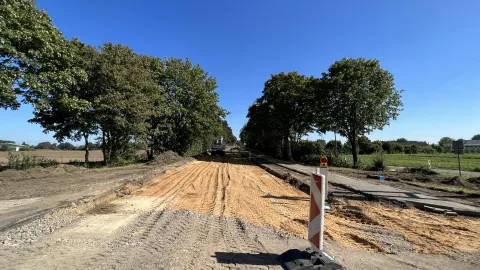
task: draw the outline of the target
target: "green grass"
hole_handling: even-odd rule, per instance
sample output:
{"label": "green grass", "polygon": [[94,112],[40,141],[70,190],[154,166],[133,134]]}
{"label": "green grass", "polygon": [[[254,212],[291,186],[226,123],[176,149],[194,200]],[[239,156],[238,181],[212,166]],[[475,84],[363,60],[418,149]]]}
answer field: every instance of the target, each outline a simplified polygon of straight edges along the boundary
{"label": "green grass", "polygon": [[[411,167],[427,167],[427,161],[430,160],[433,169],[445,169],[458,170],[458,166],[457,155],[448,153],[438,153],[434,154],[385,154],[385,165],[388,166]],[[480,154],[462,154],[460,157],[462,170],[471,171],[480,171]],[[373,158],[377,155],[373,154],[371,155],[360,155],[359,158],[360,164],[367,165],[371,165],[373,162]],[[353,162],[352,155],[342,155],[342,158],[347,158],[347,160],[351,165]]]}

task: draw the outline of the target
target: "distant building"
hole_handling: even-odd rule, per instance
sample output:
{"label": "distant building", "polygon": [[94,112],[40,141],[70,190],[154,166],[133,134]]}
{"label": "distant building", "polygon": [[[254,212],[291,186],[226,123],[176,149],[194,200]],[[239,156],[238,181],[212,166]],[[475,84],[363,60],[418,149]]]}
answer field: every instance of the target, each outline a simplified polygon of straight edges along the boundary
{"label": "distant building", "polygon": [[464,146],[465,150],[467,150],[480,149],[480,140],[464,140]]}
{"label": "distant building", "polygon": [[4,144],[0,144],[0,152],[1,150],[12,151],[20,151],[20,149],[27,147],[24,145],[20,145],[9,143],[2,143]]}

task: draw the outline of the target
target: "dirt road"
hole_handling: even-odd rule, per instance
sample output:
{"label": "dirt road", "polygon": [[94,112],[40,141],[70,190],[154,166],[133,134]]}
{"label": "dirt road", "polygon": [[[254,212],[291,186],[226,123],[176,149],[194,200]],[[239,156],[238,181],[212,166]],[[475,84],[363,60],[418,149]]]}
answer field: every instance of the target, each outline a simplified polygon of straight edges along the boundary
{"label": "dirt road", "polygon": [[[7,269],[112,269],[271,269],[279,269],[277,255],[291,248],[304,248],[309,245],[305,239],[308,213],[308,197],[303,193],[244,160],[225,162],[201,160],[168,171],[131,195],[116,199],[97,208],[88,210],[77,208],[54,213],[14,231],[0,233],[0,264]],[[345,191],[335,190],[335,210],[326,216],[327,249],[348,269],[384,269],[387,264],[390,269],[479,269],[478,252],[480,248],[480,221],[466,218],[448,218],[366,201]],[[35,229],[68,218],[70,223],[51,232]]]}

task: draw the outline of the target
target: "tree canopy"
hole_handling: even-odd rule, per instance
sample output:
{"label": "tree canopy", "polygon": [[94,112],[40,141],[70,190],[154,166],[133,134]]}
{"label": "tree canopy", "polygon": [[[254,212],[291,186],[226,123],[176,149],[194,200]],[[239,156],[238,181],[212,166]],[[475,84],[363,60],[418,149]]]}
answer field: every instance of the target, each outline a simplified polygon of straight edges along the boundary
{"label": "tree canopy", "polygon": [[[284,147],[282,156],[286,159],[291,159],[288,149],[292,140],[297,141],[306,133],[316,130],[321,133],[328,131],[335,131],[348,139],[349,145],[346,149],[351,149],[355,166],[358,164],[358,138],[377,129],[381,129],[389,123],[391,119],[396,119],[402,109],[401,92],[394,87],[394,79],[392,74],[381,68],[378,60],[356,59],[344,59],[334,63],[321,78],[306,77],[295,72],[275,74],[266,83],[261,97],[257,99],[249,109],[247,116],[248,121],[242,129],[240,136],[242,141],[249,147],[274,155],[279,156],[279,147]],[[362,152],[373,152],[381,149],[381,142],[371,144],[367,137],[365,143],[361,147]]]}
{"label": "tree canopy", "polygon": [[452,148],[452,141],[455,139],[448,137],[442,137],[439,142],[439,146],[440,146],[443,152],[450,152]]}
{"label": "tree canopy", "polygon": [[358,137],[378,129],[382,130],[384,126],[389,124],[390,119],[396,119],[402,109],[403,105],[401,101],[401,91],[395,89],[393,75],[389,72],[381,68],[378,60],[369,60],[361,58],[357,59],[345,58],[334,63],[322,77],[323,84],[320,85],[325,89],[320,89],[321,95],[316,98],[323,104],[328,104],[323,113],[329,130],[334,130],[344,137],[348,138],[352,145],[352,153],[354,162],[354,166],[358,166],[358,145],[357,141]]}
{"label": "tree canopy", "polygon": [[[253,140],[257,140],[267,145],[268,152],[274,153],[279,151],[279,146],[283,149],[282,154],[285,159],[292,160],[291,147],[291,141],[298,137],[300,137],[312,130],[311,122],[314,114],[305,104],[309,99],[305,94],[312,85],[313,77],[309,78],[296,72],[273,74],[270,79],[266,81],[262,95],[250,108],[248,113],[249,123],[244,127],[243,132],[244,139],[248,138],[248,144],[251,146],[256,144]],[[248,136],[245,132],[250,133]]]}
{"label": "tree canopy", "polygon": [[237,138],[234,135],[231,128],[228,124],[226,120],[222,120],[222,135],[226,144],[233,144],[237,142]]}
{"label": "tree canopy", "polygon": [[[131,158],[139,148],[146,149],[150,160],[155,153],[172,150],[184,155],[195,155],[207,149],[215,136],[224,136],[230,143],[236,140],[224,118],[228,112],[218,105],[217,83],[215,78],[211,76],[197,64],[193,64],[189,59],[171,58],[162,59],[137,53],[127,46],[108,42],[97,48],[83,43],[75,38],[69,41],[52,25],[51,20],[45,12],[37,9],[33,1],[23,0],[0,0],[0,58],[2,62],[0,73],[0,107],[15,109],[19,107],[18,97],[34,106],[34,116],[29,122],[40,124],[46,133],[51,132],[60,143],[67,139],[76,141],[84,139],[85,159],[87,163],[90,147],[99,145],[102,150],[106,164]],[[44,142],[37,147],[52,149],[57,146]],[[71,149],[69,143],[61,143],[59,147]],[[97,140],[97,144],[90,143],[91,137]]]}
{"label": "tree canopy", "polygon": [[[77,108],[73,108],[65,104],[65,100],[54,95],[49,97],[49,106],[45,108],[37,108],[34,112],[34,118],[28,122],[40,124],[44,128],[44,132],[53,132],[56,139],[61,142],[66,139],[69,139],[77,141],[83,138],[85,139],[85,145],[88,145],[88,139],[90,135],[96,134],[98,129],[93,108],[93,101],[97,94],[98,87],[96,87],[97,83],[98,64],[100,55],[96,48],[84,44],[77,39],[72,39],[72,44],[73,52],[77,55],[75,65],[86,73],[87,79],[79,82],[75,86],[70,88],[69,96],[86,104],[86,107]],[[85,162],[88,162],[89,150],[86,146]]]}
{"label": "tree canopy", "polygon": [[57,145],[57,147],[58,149],[63,150],[76,150],[76,147],[70,143],[68,142],[64,142]]}
{"label": "tree canopy", "polygon": [[472,140],[480,140],[480,134],[475,134],[477,135],[472,136]]}
{"label": "tree canopy", "polygon": [[0,50],[1,67],[0,72],[0,108],[7,108],[16,109],[21,105],[17,100],[17,95],[23,97],[22,101],[32,103],[35,107],[44,109],[49,106],[48,101],[49,97],[54,96],[63,100],[66,105],[73,109],[84,107],[86,104],[82,103],[68,95],[68,91],[79,82],[85,79],[85,72],[74,64],[76,56],[72,50],[71,44],[65,39],[60,31],[52,25],[50,17],[43,11],[36,8],[34,1],[0,0]]}
{"label": "tree canopy", "polygon": [[53,144],[49,142],[43,142],[39,143],[35,148],[38,149],[46,149],[53,150],[57,149],[57,148],[56,144]]}

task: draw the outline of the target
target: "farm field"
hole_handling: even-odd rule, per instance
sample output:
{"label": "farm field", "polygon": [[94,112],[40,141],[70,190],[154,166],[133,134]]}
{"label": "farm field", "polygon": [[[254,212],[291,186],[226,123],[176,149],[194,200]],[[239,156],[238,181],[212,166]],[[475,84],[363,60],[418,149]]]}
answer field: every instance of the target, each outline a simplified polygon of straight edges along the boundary
{"label": "farm field", "polygon": [[[458,166],[457,155],[453,154],[445,154],[385,154],[384,157],[386,166],[413,167],[427,167],[428,161],[429,159],[433,170],[434,169],[445,169],[458,170]],[[460,157],[462,170],[471,171],[480,171],[480,154],[462,154]],[[373,154],[369,155],[359,155],[359,160],[362,165],[371,165],[374,158],[378,155]],[[341,158],[346,158],[349,163],[353,163],[353,159],[352,155],[342,155]]]}
{"label": "farm field", "polygon": [[[35,155],[47,158],[48,159],[54,159],[61,163],[67,163],[71,161],[83,161],[85,157],[85,152],[77,150],[70,151],[56,150],[39,150],[35,151],[10,152],[15,155]],[[103,159],[101,150],[90,150],[89,153],[89,161],[102,161]],[[8,152],[4,151],[0,151],[0,162],[7,162]]]}

